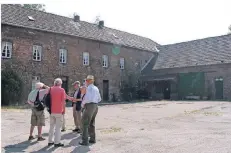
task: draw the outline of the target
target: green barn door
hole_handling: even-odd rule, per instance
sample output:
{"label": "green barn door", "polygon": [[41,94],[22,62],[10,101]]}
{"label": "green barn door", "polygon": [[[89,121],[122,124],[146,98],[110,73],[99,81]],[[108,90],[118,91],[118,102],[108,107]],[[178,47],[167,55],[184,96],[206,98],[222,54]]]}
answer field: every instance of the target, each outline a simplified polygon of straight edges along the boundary
{"label": "green barn door", "polygon": [[215,89],[216,91],[215,95],[216,99],[223,99],[223,78],[219,78],[215,79]]}

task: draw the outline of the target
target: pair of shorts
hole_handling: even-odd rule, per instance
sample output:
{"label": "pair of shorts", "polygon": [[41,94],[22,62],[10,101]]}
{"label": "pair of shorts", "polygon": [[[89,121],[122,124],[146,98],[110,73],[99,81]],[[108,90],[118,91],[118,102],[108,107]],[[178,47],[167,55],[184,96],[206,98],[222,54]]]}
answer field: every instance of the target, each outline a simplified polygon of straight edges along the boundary
{"label": "pair of shorts", "polygon": [[31,125],[34,126],[45,126],[45,115],[44,110],[41,111],[37,111],[34,107],[32,110],[31,121]]}

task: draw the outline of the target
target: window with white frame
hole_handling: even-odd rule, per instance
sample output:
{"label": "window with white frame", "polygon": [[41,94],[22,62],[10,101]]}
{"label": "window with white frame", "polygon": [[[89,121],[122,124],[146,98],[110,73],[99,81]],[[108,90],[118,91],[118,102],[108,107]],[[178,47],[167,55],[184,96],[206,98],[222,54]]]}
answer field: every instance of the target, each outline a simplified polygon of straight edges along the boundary
{"label": "window with white frame", "polygon": [[12,43],[10,42],[4,42],[3,40],[2,45],[2,58],[11,58],[12,50]]}
{"label": "window with white frame", "polygon": [[120,58],[120,69],[124,69],[124,67],[125,59],[124,58]]}
{"label": "window with white frame", "polygon": [[108,56],[107,55],[103,55],[102,58],[103,64],[102,62],[103,66],[104,67],[108,67]]}
{"label": "window with white frame", "polygon": [[37,61],[41,61],[41,60],[42,46],[37,45],[33,45],[33,60]]}
{"label": "window with white frame", "polygon": [[83,55],[83,65],[89,65],[89,53],[88,52],[84,52]]}
{"label": "window with white frame", "polygon": [[66,63],[67,61],[67,50],[65,49],[59,49],[59,62],[62,63]]}
{"label": "window with white frame", "polygon": [[33,76],[32,79],[32,90],[36,89],[35,88],[35,84],[39,82],[40,82],[40,77],[36,76]]}

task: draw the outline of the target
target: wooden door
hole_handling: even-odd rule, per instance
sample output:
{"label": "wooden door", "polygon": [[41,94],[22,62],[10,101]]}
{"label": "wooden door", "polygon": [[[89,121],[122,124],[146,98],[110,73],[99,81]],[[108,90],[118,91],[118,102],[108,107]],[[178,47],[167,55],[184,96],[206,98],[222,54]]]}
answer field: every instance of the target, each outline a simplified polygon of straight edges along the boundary
{"label": "wooden door", "polygon": [[223,99],[223,78],[219,78],[215,79],[215,91],[216,89],[215,95],[216,99],[220,99],[219,100]]}
{"label": "wooden door", "polygon": [[109,99],[109,81],[107,80],[103,80],[103,99],[104,101],[108,101]]}

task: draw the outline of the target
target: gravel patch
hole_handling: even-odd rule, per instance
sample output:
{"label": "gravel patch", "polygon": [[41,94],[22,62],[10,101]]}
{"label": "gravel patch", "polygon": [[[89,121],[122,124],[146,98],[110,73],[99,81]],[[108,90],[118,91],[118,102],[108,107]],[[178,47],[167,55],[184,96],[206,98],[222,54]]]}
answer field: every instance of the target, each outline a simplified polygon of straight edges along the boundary
{"label": "gravel patch", "polygon": [[[175,153],[231,153],[231,102],[214,102],[202,101],[198,102],[190,101],[157,101],[151,101],[151,102],[127,104],[109,105],[100,106],[96,121],[97,143],[86,147],[84,146],[79,146],[78,143],[81,139],[81,136],[71,131],[74,127],[72,115],[72,108],[67,108],[66,121],[67,131],[62,134],[62,141],[66,146],[62,148],[47,147],[47,140],[40,142],[35,141],[29,142],[27,141],[29,132],[31,111],[27,109],[14,110],[10,109],[6,110],[2,108],[2,138],[1,140],[2,152],[31,152],[44,153],[48,152],[63,153],[69,152],[76,153],[83,153],[87,152],[92,153]],[[49,114],[46,112],[46,125],[43,130],[44,136],[48,140],[49,120]],[[37,130],[35,130],[34,134],[37,134]]]}

